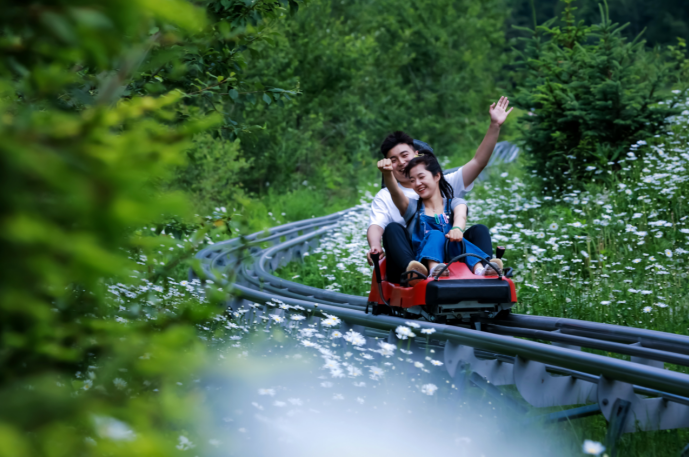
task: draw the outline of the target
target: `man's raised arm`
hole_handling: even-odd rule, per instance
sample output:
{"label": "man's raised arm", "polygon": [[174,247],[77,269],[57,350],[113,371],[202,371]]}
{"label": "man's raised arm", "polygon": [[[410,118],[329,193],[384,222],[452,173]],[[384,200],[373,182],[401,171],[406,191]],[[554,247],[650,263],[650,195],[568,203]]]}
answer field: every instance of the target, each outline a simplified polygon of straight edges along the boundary
{"label": "man's raised arm", "polygon": [[501,126],[513,108],[507,109],[510,101],[503,95],[497,103],[493,103],[489,109],[491,120],[489,128],[474,157],[467,164],[462,167],[462,176],[465,186],[469,187],[487,165],[494,150],[499,136]]}

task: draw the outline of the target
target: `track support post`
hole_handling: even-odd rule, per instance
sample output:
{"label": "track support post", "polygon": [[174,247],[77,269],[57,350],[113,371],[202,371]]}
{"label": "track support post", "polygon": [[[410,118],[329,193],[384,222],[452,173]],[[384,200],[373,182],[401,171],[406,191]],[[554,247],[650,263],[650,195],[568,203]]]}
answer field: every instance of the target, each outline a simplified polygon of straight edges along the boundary
{"label": "track support post", "polygon": [[506,396],[494,385],[489,382],[475,371],[470,377],[470,382],[481,389],[500,403],[508,407],[515,412],[521,415],[527,414],[527,409],[512,399]]}
{"label": "track support post", "polygon": [[616,445],[624,429],[631,406],[631,402],[619,398],[615,400],[609,422],[608,431],[606,438],[606,446],[609,457],[615,457],[617,453]]}

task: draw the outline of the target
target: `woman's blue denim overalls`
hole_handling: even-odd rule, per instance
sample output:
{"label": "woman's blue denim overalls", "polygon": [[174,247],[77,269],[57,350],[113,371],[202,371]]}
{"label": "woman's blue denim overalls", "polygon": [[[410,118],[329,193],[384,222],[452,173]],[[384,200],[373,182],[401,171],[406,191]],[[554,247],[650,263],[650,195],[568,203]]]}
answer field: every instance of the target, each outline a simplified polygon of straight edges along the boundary
{"label": "woman's blue denim overalls", "polygon": [[[446,200],[444,215],[426,216],[424,208],[424,204],[420,201],[419,209],[416,214],[417,222],[412,233],[412,247],[415,253],[416,260],[420,262],[424,259],[440,263],[448,261],[458,255],[465,253],[471,253],[476,254],[490,261],[490,255],[484,252],[474,244],[465,239],[460,242],[448,242],[448,259],[444,258],[445,243],[447,239],[445,235],[452,229],[452,211],[450,207],[451,200]],[[480,260],[475,257],[465,257],[464,261],[472,272],[475,265]]]}

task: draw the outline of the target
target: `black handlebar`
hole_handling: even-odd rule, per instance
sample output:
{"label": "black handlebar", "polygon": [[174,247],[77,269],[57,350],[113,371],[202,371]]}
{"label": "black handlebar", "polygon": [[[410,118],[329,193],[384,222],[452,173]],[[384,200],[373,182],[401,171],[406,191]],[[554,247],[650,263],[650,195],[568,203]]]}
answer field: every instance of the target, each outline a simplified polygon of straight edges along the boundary
{"label": "black handlebar", "polygon": [[503,256],[505,252],[505,247],[499,246],[497,246],[496,251],[496,257],[497,259],[501,259]]}
{"label": "black handlebar", "polygon": [[373,262],[376,279],[377,283],[380,284],[382,283],[382,280],[379,262],[380,254],[378,253],[371,253],[371,258]]}

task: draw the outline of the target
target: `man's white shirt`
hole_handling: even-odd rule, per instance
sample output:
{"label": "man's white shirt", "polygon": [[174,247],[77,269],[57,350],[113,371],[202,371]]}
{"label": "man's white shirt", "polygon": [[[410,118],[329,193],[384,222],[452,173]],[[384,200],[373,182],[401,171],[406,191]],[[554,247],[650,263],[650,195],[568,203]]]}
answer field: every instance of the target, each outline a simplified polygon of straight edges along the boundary
{"label": "man's white shirt", "polygon": [[[405,226],[404,219],[395,205],[392,200],[389,190],[386,188],[380,190],[376,195],[371,205],[370,220],[370,225],[378,225],[384,229],[389,224],[395,222]],[[469,186],[465,188],[462,174],[462,168],[457,169],[459,170],[444,176],[453,189],[455,197],[463,198],[473,187],[473,181]],[[419,196],[413,189],[404,187],[398,184],[403,193],[411,200],[417,200]]]}

